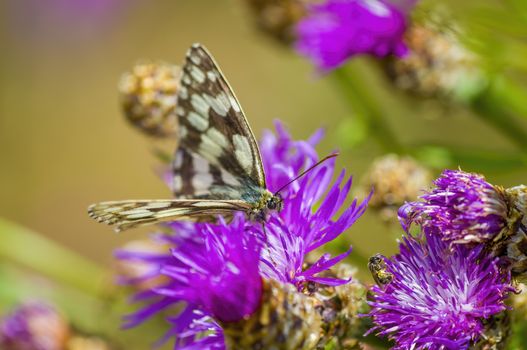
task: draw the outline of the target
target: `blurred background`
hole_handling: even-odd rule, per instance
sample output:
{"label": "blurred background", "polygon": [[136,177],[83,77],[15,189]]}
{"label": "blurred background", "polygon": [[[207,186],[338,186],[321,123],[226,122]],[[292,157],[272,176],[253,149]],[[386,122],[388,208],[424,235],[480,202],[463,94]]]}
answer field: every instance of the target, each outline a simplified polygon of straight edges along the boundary
{"label": "blurred background", "polygon": [[[256,29],[253,15],[243,0],[46,0],[6,1],[0,7],[2,18],[0,69],[0,217],[27,228],[102,266],[111,267],[113,250],[130,240],[145,237],[148,228],[118,234],[89,218],[86,213],[87,205],[97,201],[138,198],[168,198],[171,193],[155,173],[157,159],[151,154],[156,142],[139,133],[125,121],[119,103],[118,82],[123,73],[145,58],[180,64],[188,47],[196,41],[205,44],[214,55],[234,89],[257,137],[278,117],[285,123],[295,138],[305,139],[319,127],[326,128],[326,136],[318,148],[322,155],[336,149],[342,150],[337,164],[355,176],[356,195],[364,197],[360,184],[374,158],[391,152],[380,144],[357,121],[356,113],[332,79],[317,73],[310,62]],[[363,89],[379,107],[383,120],[411,154],[429,166],[435,178],[443,166],[484,173],[489,182],[508,187],[526,182],[525,145],[513,140],[464,104],[449,104],[432,99],[415,98],[395,88],[374,62],[366,58],[356,58],[349,64],[361,78]],[[466,44],[483,54],[485,70],[499,75],[503,87],[515,86],[517,107],[510,116],[516,130],[527,132],[527,114],[521,113],[522,100],[527,108],[526,77],[527,29],[525,13],[513,9],[526,6],[519,1],[470,0],[440,2],[467,30]],[[379,219],[378,212],[369,209],[345,238],[365,257],[377,252],[390,255],[396,251],[395,237],[401,230]],[[25,247],[29,255],[39,254],[39,241]],[[502,107],[512,103],[506,99],[496,102]],[[9,241],[4,240],[2,251],[10,250]]]}

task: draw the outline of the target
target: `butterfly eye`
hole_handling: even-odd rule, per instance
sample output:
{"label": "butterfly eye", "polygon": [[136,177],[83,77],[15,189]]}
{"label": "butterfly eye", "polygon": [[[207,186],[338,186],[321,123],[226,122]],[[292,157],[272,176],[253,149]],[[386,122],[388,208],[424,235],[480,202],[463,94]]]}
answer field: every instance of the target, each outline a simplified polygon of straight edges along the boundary
{"label": "butterfly eye", "polygon": [[276,210],[281,211],[281,210],[283,206],[283,201],[280,195],[278,194],[268,200],[267,204],[267,208],[271,210]]}
{"label": "butterfly eye", "polygon": [[271,210],[275,210],[277,208],[277,204],[275,200],[274,199],[270,199],[267,204],[267,208]]}

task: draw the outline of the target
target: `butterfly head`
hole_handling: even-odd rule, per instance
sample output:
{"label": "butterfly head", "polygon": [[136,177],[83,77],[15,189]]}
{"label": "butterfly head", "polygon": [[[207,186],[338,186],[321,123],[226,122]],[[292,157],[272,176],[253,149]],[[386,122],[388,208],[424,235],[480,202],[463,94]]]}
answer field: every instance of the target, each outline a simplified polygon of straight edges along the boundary
{"label": "butterfly head", "polygon": [[279,192],[269,197],[266,203],[266,208],[269,210],[275,210],[279,212],[283,209],[283,199]]}
{"label": "butterfly head", "polygon": [[249,212],[249,218],[256,221],[261,222],[265,222],[267,219],[267,214],[271,211],[275,211],[280,212],[283,207],[283,201],[282,196],[278,193],[274,194],[266,190],[262,195],[260,202]]}

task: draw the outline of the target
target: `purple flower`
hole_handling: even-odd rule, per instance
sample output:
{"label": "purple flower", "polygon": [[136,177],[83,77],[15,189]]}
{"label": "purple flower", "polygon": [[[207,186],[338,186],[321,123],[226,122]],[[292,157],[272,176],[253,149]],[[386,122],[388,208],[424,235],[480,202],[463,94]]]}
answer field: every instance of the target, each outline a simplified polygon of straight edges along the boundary
{"label": "purple flower", "polygon": [[408,51],[403,41],[403,37],[407,24],[406,14],[410,9],[415,1],[407,1],[404,6],[397,6],[386,0],[328,0],[322,4],[311,6],[307,17],[297,25],[298,40],[296,44],[297,51],[311,59],[320,70],[327,71],[336,68],[355,55],[364,54],[369,54],[382,57],[392,54],[402,56]]}
{"label": "purple flower", "polygon": [[508,208],[503,195],[497,188],[485,181],[485,178],[481,175],[459,171],[445,170],[435,182],[436,188],[421,196],[422,201],[407,203],[399,209],[399,219],[404,229],[408,230],[410,225],[414,223],[421,225],[424,229],[433,228],[438,228],[432,231],[440,234],[443,240],[456,243],[478,243],[488,241],[497,235],[507,224],[507,218]]}
{"label": "purple flower", "polygon": [[[222,330],[216,320],[227,322],[237,321],[251,314],[259,307],[262,290],[262,282],[259,272],[260,245],[254,235],[246,234],[246,219],[240,214],[228,225],[222,220],[217,224],[196,223],[172,223],[175,233],[170,235],[156,235],[155,239],[174,248],[164,255],[125,251],[118,251],[116,255],[121,259],[143,260],[153,267],[150,271],[157,267],[159,275],[165,276],[169,280],[161,286],[140,292],[134,296],[134,301],[146,303],[145,307],[133,314],[126,316],[126,327],[135,326],[150,317],[177,304],[185,304],[183,311],[167,318],[172,327],[160,343],[176,335],[175,349],[200,349],[219,350],[224,349]],[[128,282],[136,283],[135,279]]]}
{"label": "purple flower", "polygon": [[[235,322],[248,317],[260,307],[262,292],[262,279],[273,279],[283,283],[289,283],[300,289],[306,281],[331,285],[340,285],[350,280],[317,276],[349,255],[351,250],[332,258],[329,254],[324,254],[309,267],[305,268],[307,254],[336,238],[351,226],[366,209],[367,200],[359,204],[355,201],[344,207],[351,185],[351,177],[344,182],[344,171],[332,185],[335,163],[332,158],[279,192],[284,198],[284,208],[280,213],[272,212],[264,225],[250,221],[241,213],[228,224],[221,220],[218,224],[177,222],[169,224],[174,234],[156,236],[157,241],[171,247],[170,253],[165,254],[125,251],[117,252],[118,258],[146,263],[144,278],[152,279],[157,274],[169,279],[162,286],[139,292],[133,299],[147,304],[141,310],[127,317],[127,326],[134,326],[177,303],[186,303],[186,309],[168,320],[173,325],[167,336],[177,335],[176,349],[191,349],[194,345],[201,349],[223,349],[224,345],[220,323]],[[261,150],[269,189],[276,192],[304,169],[317,162],[318,156],[314,147],[323,134],[319,131],[307,141],[294,141],[281,124],[277,122],[278,137],[267,131],[261,143]],[[131,284],[137,283],[137,277],[120,281]]]}
{"label": "purple flower", "polygon": [[176,247],[171,250],[172,258],[162,266],[160,273],[170,278],[170,282],[161,288],[156,288],[154,292],[176,300],[180,300],[197,305],[214,316],[218,320],[226,322],[237,321],[253,313],[259,305],[262,287],[262,283],[258,267],[261,247],[258,243],[254,235],[246,234],[246,223],[242,215],[238,215],[228,226],[224,221],[216,225],[206,224],[196,224],[194,230],[196,236],[200,238],[199,242],[183,238]]}
{"label": "purple flower", "polygon": [[388,272],[393,274],[393,281],[383,288],[376,286],[372,287],[373,299],[370,303],[372,307],[370,314],[376,326],[368,332],[376,332],[395,341],[395,349],[427,349],[431,350],[456,349],[467,349],[471,342],[477,340],[484,328],[483,320],[506,309],[504,302],[509,293],[514,290],[510,284],[510,274],[500,269],[499,260],[486,254],[481,245],[471,249],[462,245],[451,246],[434,235],[425,235],[418,238],[407,236],[400,245],[400,253],[386,262]]}
{"label": "purple flower", "polygon": [[[279,213],[273,213],[265,226],[266,232],[261,259],[262,263],[261,267],[263,276],[283,282],[291,283],[299,287],[306,281],[335,285],[345,283],[349,280],[321,278],[316,276],[320,272],[327,270],[351,254],[351,249],[332,259],[328,254],[323,254],[312,266],[304,270],[305,257],[311,252],[337,237],[350,227],[365,212],[369,197],[360,204],[355,200],[334,220],[337,213],[342,208],[351,188],[352,180],[351,176],[341,187],[344,177],[343,171],[336,180],[331,186],[336,161],[332,159],[327,161],[284,189],[281,193],[284,199],[284,209]],[[317,162],[318,156],[314,147],[322,137],[321,129],[310,137],[308,141],[293,141],[280,122],[275,121],[278,137],[267,131],[261,143],[261,149],[268,185],[271,191],[277,190],[301,172],[301,170]]]}
{"label": "purple flower", "polygon": [[69,327],[67,323],[55,309],[45,304],[38,302],[29,302],[20,306],[10,314],[3,319],[0,324],[0,348],[4,349],[21,350],[59,350],[64,349],[69,333]]}

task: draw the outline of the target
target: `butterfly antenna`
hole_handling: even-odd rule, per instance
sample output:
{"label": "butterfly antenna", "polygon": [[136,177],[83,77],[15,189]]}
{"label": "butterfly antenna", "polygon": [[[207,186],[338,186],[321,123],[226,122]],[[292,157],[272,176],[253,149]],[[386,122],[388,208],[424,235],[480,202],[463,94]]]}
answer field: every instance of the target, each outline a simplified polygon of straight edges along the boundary
{"label": "butterfly antenna", "polygon": [[291,184],[299,179],[315,168],[317,167],[324,162],[339,155],[338,151],[325,157],[307,169],[284,185],[277,191],[273,194],[276,195]]}

